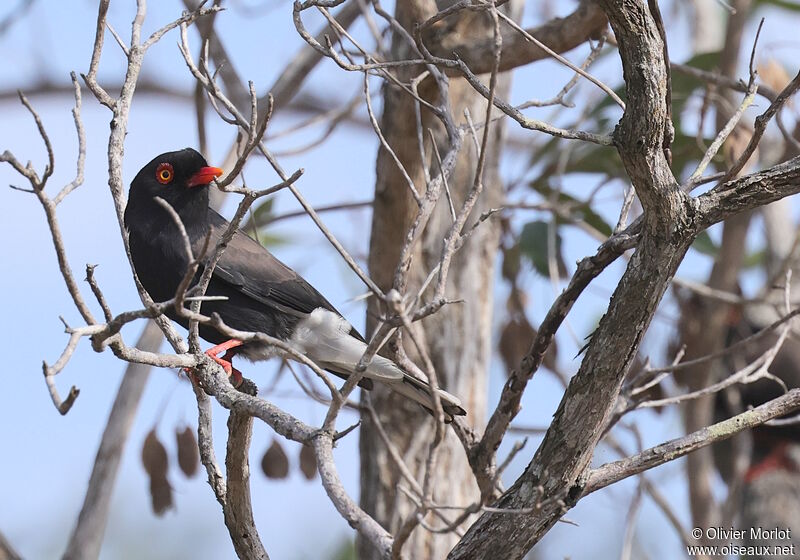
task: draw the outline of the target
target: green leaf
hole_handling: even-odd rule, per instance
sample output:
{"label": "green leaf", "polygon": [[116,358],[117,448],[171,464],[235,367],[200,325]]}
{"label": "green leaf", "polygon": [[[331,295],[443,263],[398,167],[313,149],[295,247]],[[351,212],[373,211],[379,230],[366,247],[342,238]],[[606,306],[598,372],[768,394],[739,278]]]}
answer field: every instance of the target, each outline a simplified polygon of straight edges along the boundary
{"label": "green leaf", "polygon": [[767,253],[764,249],[750,253],[746,254],[743,260],[742,265],[743,267],[748,269],[755,268],[760,268],[766,264]]}
{"label": "green leaf", "polygon": [[259,241],[261,245],[268,248],[287,244],[289,240],[282,236],[271,234],[267,232],[266,228],[263,228],[258,231],[258,237],[257,241]]}
{"label": "green leaf", "polygon": [[275,197],[269,197],[257,206],[251,209],[241,227],[241,229],[251,234],[254,228],[254,223],[256,228],[262,228],[268,224],[273,218],[273,209]]}
{"label": "green leaf", "polygon": [[[672,109],[673,119],[679,120],[684,111],[686,102],[694,91],[705,86],[705,82],[697,78],[685,74],[677,70],[671,71],[672,97]],[[696,55],[683,63],[683,65],[706,71],[710,71],[718,66],[720,58],[720,51],[713,51]],[[676,121],[676,130],[681,128]]]}
{"label": "green leaf", "polygon": [[789,0],[757,0],[756,4],[768,5],[772,5],[781,8],[800,12],[800,2]]}
{"label": "green leaf", "polygon": [[[715,244],[708,233],[704,230],[696,239],[692,246],[692,248],[702,254],[715,258],[719,255],[719,246]],[[742,267],[746,269],[758,268],[764,266],[767,255],[764,249],[748,253],[744,257],[742,263]]]}
{"label": "green leaf", "polygon": [[[600,118],[606,109],[612,106],[618,107],[615,101],[610,96],[606,95],[602,101],[587,115],[591,118]],[[621,85],[613,89],[617,96],[625,102],[626,100],[626,88],[624,82]]]}
{"label": "green leaf", "polygon": [[262,203],[253,210],[253,216],[252,218],[259,227],[262,227],[270,221],[273,217],[273,209],[275,197],[269,197]]}
{"label": "green leaf", "polygon": [[[671,146],[672,156],[672,168],[675,174],[680,177],[684,173],[689,173],[695,169],[697,163],[703,158],[704,150],[698,143],[697,138],[693,135],[688,135],[677,129],[675,137]],[[700,139],[704,146],[708,146],[713,142],[713,138],[704,138]]]}
{"label": "green leaf", "polygon": [[[548,255],[548,223],[544,221],[533,221],[524,225],[519,237],[519,245],[522,256],[527,258],[531,263],[535,271],[541,275],[547,277],[549,276]],[[562,242],[560,234],[556,230],[556,253],[555,257],[559,275],[565,274],[566,268],[561,253],[561,244]]]}
{"label": "green leaf", "polygon": [[715,258],[719,252],[719,248],[713,241],[707,231],[702,231],[697,237],[692,245],[693,249],[701,253]]}
{"label": "green leaf", "polygon": [[[259,242],[263,247],[272,247],[284,244],[288,241],[285,237],[269,233],[269,225],[274,217],[273,209],[275,197],[270,197],[262,202],[258,207],[254,208],[240,229],[248,235]],[[253,233],[255,228],[257,233]]]}
{"label": "green leaf", "polygon": [[357,558],[355,542],[349,539],[345,539],[336,546],[332,552],[331,559],[334,560],[356,560]]}
{"label": "green leaf", "polygon": [[[610,236],[613,230],[611,226],[598,214],[594,211],[588,203],[580,200],[564,192],[556,192],[549,183],[539,181],[531,184],[531,188],[535,189],[545,200],[552,200],[555,195],[558,203],[570,208],[572,213],[572,223],[579,222],[584,222],[591,226],[606,236]],[[565,220],[560,220],[563,224]]]}
{"label": "green leaf", "polygon": [[[705,82],[697,78],[688,75],[678,70],[672,70],[671,75],[673,98],[678,94],[687,95],[698,87],[705,85]],[[714,51],[698,54],[681,64],[683,65],[706,71],[711,71],[718,66],[720,59],[721,51]]]}
{"label": "green leaf", "polygon": [[503,257],[501,271],[504,278],[511,281],[515,279],[519,274],[521,262],[521,257],[519,243],[517,243],[506,249],[504,248],[502,252]]}

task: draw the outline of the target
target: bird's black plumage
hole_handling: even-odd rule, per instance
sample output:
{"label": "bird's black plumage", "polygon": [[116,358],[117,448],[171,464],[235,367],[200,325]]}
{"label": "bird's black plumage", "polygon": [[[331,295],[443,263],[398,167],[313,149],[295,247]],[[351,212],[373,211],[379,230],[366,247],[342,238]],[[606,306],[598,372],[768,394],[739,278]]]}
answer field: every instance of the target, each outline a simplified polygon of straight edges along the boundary
{"label": "bird's black plumage", "polygon": [[[296,342],[304,353],[335,374],[346,378],[354,369],[353,357],[365,342],[360,334],[342,319],[340,314],[314,287],[239,229],[234,235],[214,270],[206,295],[226,297],[225,301],[204,301],[200,312],[206,315],[217,313],[227,326],[241,331],[261,332],[285,341]],[[208,235],[212,249],[230,224],[209,206],[208,183],[222,171],[209,167],[202,155],[191,148],[159,155],[141,169],[132,182],[125,217],[134,267],[141,283],[155,301],[165,301],[174,297],[190,263],[180,229],[168,212],[155,198],[160,197],[176,211],[188,235],[195,255],[199,255]],[[426,383],[407,374],[389,360],[378,356],[368,370],[361,386],[372,388],[371,378],[389,382],[390,387],[429,408],[430,403],[429,390]],[[246,343],[235,351],[251,359],[265,359],[270,353],[256,343]],[[212,327],[201,324],[199,334],[207,341],[218,345],[228,338]],[[440,391],[444,407],[447,414],[464,414],[455,397]],[[170,309],[166,314],[186,327],[187,321]]]}
{"label": "bird's black plumage", "polygon": [[[769,365],[768,374],[742,384],[735,384],[715,394],[714,421],[722,421],[751,408],[757,407],[784,394],[786,390],[800,387],[800,344],[790,335],[782,344]],[[731,309],[728,315],[728,328],[726,338],[727,351],[714,373],[726,377],[750,367],[750,377],[757,371],[751,366],[773,349],[781,335],[775,331],[769,332],[742,345],[743,341],[754,335],[776,318],[770,311],[756,307],[749,309]],[[800,444],[800,426],[796,422],[782,425],[763,424],[752,429],[752,440],[749,446],[750,468],[745,474],[745,482],[750,483],[769,471],[783,468],[791,462],[786,454],[790,446]],[[715,443],[713,449],[717,468],[725,481],[731,482],[737,465],[736,448],[732,439]],[[796,413],[790,413],[783,418],[793,417]]]}
{"label": "bird's black plumage", "polygon": [[[188,233],[195,254],[199,254],[207,236],[210,232],[210,247],[214,247],[229,223],[209,206],[209,189],[202,185],[193,188],[181,187],[191,175],[180,170],[196,170],[207,167],[201,155],[191,148],[158,156],[141,170],[133,181],[125,216],[134,266],[141,282],[155,301],[166,301],[174,296],[190,262],[178,226],[165,209],[156,202],[156,197],[162,198],[175,209]],[[240,230],[236,232],[216,267],[206,295],[228,297],[227,302],[204,302],[202,308],[205,314],[218,313],[226,324],[239,330],[262,332],[285,340],[300,318],[319,307],[336,312],[332,305],[315,289],[301,277]],[[175,179],[165,186],[155,180],[156,166],[168,162],[175,170]],[[216,344],[227,339],[213,328],[202,327],[201,337]],[[170,317],[185,325],[186,321],[172,313]]]}

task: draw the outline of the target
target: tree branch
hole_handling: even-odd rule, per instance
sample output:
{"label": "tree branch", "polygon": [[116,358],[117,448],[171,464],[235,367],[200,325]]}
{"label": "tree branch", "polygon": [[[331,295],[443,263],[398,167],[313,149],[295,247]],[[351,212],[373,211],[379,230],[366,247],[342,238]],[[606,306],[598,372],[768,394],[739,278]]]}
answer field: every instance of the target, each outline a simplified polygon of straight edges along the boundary
{"label": "tree branch", "polygon": [[785,162],[756,173],[727,182],[698,197],[696,201],[698,214],[696,218],[701,229],[705,229],[744,211],[760,207],[800,191],[800,155]]}
{"label": "tree branch", "polygon": [[613,408],[623,380],[668,283],[696,234],[687,215],[690,207],[687,196],[680,192],[662,151],[666,117],[665,69],[662,43],[654,22],[643,3],[631,2],[621,6],[611,2],[602,2],[619,42],[627,88],[627,106],[613,138],[645,210],[642,227],[642,237],[612,298],[608,309],[593,336],[579,370],[570,383],[542,443],[528,468],[495,506],[504,510],[525,510],[523,521],[516,515],[484,513],[450,554],[451,559],[485,557],[522,558],[533,544],[540,539],[581,494],[583,476]]}
{"label": "tree branch", "polygon": [[665,463],[679,458],[698,449],[731,437],[742,431],[758,426],[772,419],[792,412],[800,408],[800,389],[792,389],[787,393],[756,408],[689,434],[650,448],[636,455],[603,465],[590,471],[581,498],[607,486]]}
{"label": "tree branch", "polygon": [[[594,0],[582,0],[574,12],[563,18],[556,18],[540,26],[526,30],[527,34],[531,35],[557,53],[566,52],[584,43],[589,39],[598,38],[607,27],[608,21],[603,11]],[[442,58],[450,58],[455,54],[476,74],[490,73],[494,65],[494,41],[492,37],[475,40],[470,34],[452,33],[452,28],[458,25],[457,21],[449,22],[445,20],[432,27],[424,37],[431,53]],[[512,28],[504,27],[502,31],[502,42],[504,46],[499,65],[499,71],[505,71],[550,57],[546,51]],[[457,74],[458,70],[450,69],[448,73]]]}
{"label": "tree branch", "polygon": [[248,457],[252,433],[253,417],[235,409],[230,412],[228,423],[228,434],[226,463],[227,495],[223,509],[226,523],[237,555],[243,559],[270,560],[264,548],[255,525],[251,503],[250,494]]}

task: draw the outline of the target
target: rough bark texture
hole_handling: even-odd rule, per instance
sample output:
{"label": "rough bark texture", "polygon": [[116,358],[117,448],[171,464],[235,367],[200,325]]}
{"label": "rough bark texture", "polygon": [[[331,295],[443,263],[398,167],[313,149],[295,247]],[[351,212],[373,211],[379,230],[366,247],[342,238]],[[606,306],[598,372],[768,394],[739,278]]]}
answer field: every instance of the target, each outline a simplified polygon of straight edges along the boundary
{"label": "rough bark texture", "polygon": [[252,433],[253,417],[248,414],[234,409],[230,413],[228,421],[228,437],[226,459],[226,499],[223,509],[225,520],[237,555],[240,559],[255,560],[270,560],[266,552],[256,529],[251,505],[249,480],[250,474],[248,455]]}
{"label": "rough bark texture", "polygon": [[450,559],[494,558],[519,559],[574,505],[587,487],[588,466],[597,443],[608,425],[621,385],[667,285],[694,238],[711,225],[800,191],[800,157],[757,173],[719,185],[697,198],[691,198],[680,189],[671,173],[662,146],[668,123],[666,105],[666,78],[663,46],[653,17],[643,1],[614,2],[607,0],[600,2],[608,16],[618,42],[626,86],[627,102],[624,114],[614,133],[614,142],[644,209],[641,238],[613,295],[607,312],[593,335],[577,375],[573,377],[543,441],[527,469],[494,506],[507,512],[487,511],[471,527],[450,554]]}
{"label": "rough bark texture", "polygon": [[[451,554],[450,558],[521,558],[552,526],[583,490],[581,478],[591,459],[594,448],[612,411],[620,386],[665,289],[688,247],[686,243],[673,244],[674,239],[662,231],[660,235],[652,234],[644,236],[625,273],[595,334],[577,375],[573,378],[555,415],[554,421],[529,467],[495,506],[504,509],[521,509],[541,505],[540,511],[533,515],[516,514],[513,522],[503,522],[508,514],[483,514]],[[674,210],[680,206],[675,205],[671,214],[676,217],[676,228],[685,228],[687,224]]]}
{"label": "rough bark texture", "polygon": [[[439,383],[461,399],[470,425],[479,426],[485,421],[487,376],[491,347],[492,288],[499,230],[488,220],[477,230],[455,256],[448,275],[447,296],[465,302],[447,306],[421,323],[415,333],[423,340],[438,375]],[[382,147],[378,153],[377,176],[369,264],[370,274],[382,289],[390,288],[406,234],[416,214],[417,205],[390,155]],[[361,506],[392,533],[413,510],[413,504],[396,490],[401,477],[369,418],[364,416],[360,437],[362,473]],[[429,442],[433,439],[434,427],[431,417],[409,402],[377,387],[369,394],[388,435],[416,477],[422,481]],[[418,146],[413,100],[405,93],[392,87],[384,88],[384,111],[381,125],[388,141],[419,189],[424,192],[424,174]],[[477,498],[478,490],[460,442],[449,429],[440,449],[433,485],[435,501],[445,504],[469,504]],[[444,234],[452,223],[446,196],[442,194],[416,253],[409,273],[408,292],[413,294],[427,274],[439,262]],[[502,125],[493,126],[484,176],[485,189],[471,215],[468,225],[489,208],[497,205],[501,198],[498,164]],[[455,543],[456,535],[435,535],[418,527],[402,550],[410,559],[443,558]],[[473,184],[477,156],[472,139],[466,138],[455,171],[448,182],[456,210]],[[464,109],[468,108],[475,121],[482,121],[487,102],[462,80],[452,79],[449,88],[453,114],[461,125]],[[408,29],[437,10],[433,2],[399,2],[396,17]],[[462,38],[491,34],[491,23],[482,15],[473,15],[452,31]],[[423,128],[433,128],[441,154],[447,151],[441,127],[429,114],[423,114]],[[359,542],[359,557],[373,559],[375,552],[368,543]],[[394,56],[402,59],[407,43],[395,37]],[[380,310],[373,304],[369,310],[368,331],[375,327],[374,317]],[[509,79],[503,76],[498,86],[499,96],[507,94]],[[407,336],[403,347],[412,358],[417,354]],[[426,138],[426,160],[436,162]],[[438,174],[438,166],[433,162],[430,175]]]}
{"label": "rough bark texture", "polygon": [[630,2],[621,7],[612,2],[601,2],[610,20],[619,44],[628,96],[626,111],[615,133],[615,143],[646,213],[642,238],[612,298],[607,312],[596,330],[579,370],[567,389],[545,438],[527,469],[495,506],[503,509],[538,508],[531,514],[484,513],[451,553],[450,558],[522,558],[582,493],[584,472],[591,460],[594,449],[610,416],[623,379],[635,356],[643,335],[668,284],[695,235],[694,212],[696,207],[677,187],[661,148],[666,124],[666,69],[663,57],[663,46],[654,22],[643,2]]}

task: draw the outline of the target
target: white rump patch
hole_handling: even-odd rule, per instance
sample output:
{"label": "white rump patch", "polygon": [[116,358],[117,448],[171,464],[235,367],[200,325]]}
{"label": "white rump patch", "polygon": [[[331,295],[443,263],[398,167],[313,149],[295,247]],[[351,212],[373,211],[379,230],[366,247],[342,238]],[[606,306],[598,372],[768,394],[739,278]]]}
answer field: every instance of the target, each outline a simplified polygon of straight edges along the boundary
{"label": "white rump patch", "polygon": [[[317,308],[306,318],[299,322],[289,342],[298,350],[323,367],[332,367],[338,371],[353,372],[366,349],[366,344],[349,334],[352,327],[349,322],[337,314],[323,308]],[[390,380],[402,379],[404,373],[388,359],[375,355],[366,372],[367,377]]]}

